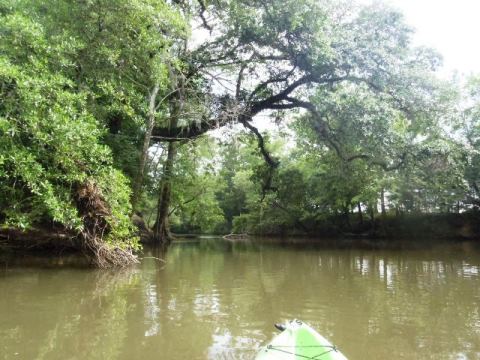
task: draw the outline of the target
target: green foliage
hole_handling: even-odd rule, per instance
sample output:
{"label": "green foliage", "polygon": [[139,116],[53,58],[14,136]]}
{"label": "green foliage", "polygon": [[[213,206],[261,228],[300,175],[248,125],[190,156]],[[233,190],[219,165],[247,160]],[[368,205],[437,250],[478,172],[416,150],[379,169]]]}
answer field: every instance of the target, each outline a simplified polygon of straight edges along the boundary
{"label": "green foliage", "polygon": [[131,192],[128,179],[118,170],[111,167],[104,167],[98,175],[97,180],[103,195],[109,207],[110,213],[105,220],[110,224],[111,229],[104,239],[105,242],[116,247],[138,250],[140,246],[138,242],[138,238],[134,235],[136,230],[130,220],[131,208],[130,202]]}
{"label": "green foliage", "polygon": [[73,2],[54,0],[40,3],[26,0],[2,3],[0,30],[2,40],[0,44],[0,201],[0,219],[3,225],[27,229],[34,226],[57,223],[76,231],[84,229],[76,208],[75,197],[76,188],[88,180],[99,185],[111,213],[107,219],[111,230],[105,241],[118,246],[136,247],[130,221],[129,182],[115,167],[125,170],[131,177],[135,173],[138,137],[146,110],[145,90],[153,83],[167,84],[165,61],[171,41],[158,33],[164,30],[179,37],[186,32],[182,17],[163,1],[125,1]]}
{"label": "green foliage", "polygon": [[[354,213],[363,222],[363,213],[368,213],[372,223],[381,203],[388,214],[451,212],[480,206],[480,94],[479,79],[472,76],[464,88],[437,80],[434,72],[440,63],[440,56],[430,49],[412,47],[410,40],[412,31],[404,23],[401,14],[381,4],[354,7],[348,1],[276,0],[232,0],[209,3],[206,10],[212,19],[212,38],[197,46],[191,45],[188,24],[198,9],[198,4],[152,0],[45,1],[5,0],[0,5],[0,224],[24,229],[47,224],[60,224],[79,233],[84,227],[75,198],[77,189],[87,181],[97,184],[109,208],[107,220],[111,230],[104,240],[119,247],[136,247],[130,218],[130,182],[138,177],[139,157],[149,122],[169,134],[177,130],[177,154],[172,174],[164,170],[166,145],[161,143],[150,149],[141,209],[145,213],[157,211],[159,188],[167,181],[173,183],[169,213],[172,226],[177,232],[244,232],[267,233],[310,232],[329,219],[342,218],[347,227]],[[216,141],[207,137],[181,142],[182,135],[197,136],[218,125],[237,121],[245,125],[262,112],[287,125],[286,135],[271,130],[256,139],[236,130]],[[148,107],[152,89],[157,89],[154,110]],[[267,152],[281,164],[275,167],[265,162]],[[220,86],[237,80],[235,90]],[[288,114],[293,108],[304,110]]]}
{"label": "green foliage", "polygon": [[[86,93],[72,91],[73,86],[70,80],[58,73],[53,73],[50,68],[52,59],[61,63],[66,51],[62,44],[48,44],[40,25],[18,14],[4,16],[1,31],[4,35],[1,43],[0,78],[2,92],[0,148],[1,152],[1,207],[5,224],[22,228],[27,228],[36,222],[41,222],[50,219],[72,228],[81,229],[81,222],[77,215],[72,199],[75,184],[85,181],[88,176],[94,175],[110,162],[110,151],[98,142],[101,132],[95,119],[86,110]],[[27,49],[34,49],[33,53],[27,56],[23,52]]]}
{"label": "green foliage", "polygon": [[468,145],[465,148],[464,152],[465,160],[464,177],[469,188],[467,202],[477,208],[480,206],[480,192],[479,188],[480,180],[480,76],[469,78],[464,90],[464,100],[467,105],[462,112],[461,122],[459,128]]}
{"label": "green foliage", "polygon": [[223,214],[215,197],[215,193],[221,185],[218,180],[217,173],[212,158],[214,154],[212,148],[213,142],[208,138],[204,138],[192,143],[183,145],[180,151],[179,158],[175,165],[174,186],[172,197],[172,209],[171,209],[173,228],[180,232],[185,232],[216,233],[222,227],[224,220]]}
{"label": "green foliage", "polygon": [[[224,184],[220,181],[215,161],[216,151],[213,139],[206,137],[179,145],[176,159],[171,180],[173,184],[171,197],[170,218],[172,230],[178,233],[224,233],[224,216],[216,197],[216,192],[224,190]],[[157,210],[157,198],[159,191],[158,187],[162,185],[157,179],[163,179],[163,165],[166,160],[166,148],[157,146],[157,151],[150,164],[146,184],[147,191],[139,210],[146,215],[150,226],[154,221],[154,215]]]}

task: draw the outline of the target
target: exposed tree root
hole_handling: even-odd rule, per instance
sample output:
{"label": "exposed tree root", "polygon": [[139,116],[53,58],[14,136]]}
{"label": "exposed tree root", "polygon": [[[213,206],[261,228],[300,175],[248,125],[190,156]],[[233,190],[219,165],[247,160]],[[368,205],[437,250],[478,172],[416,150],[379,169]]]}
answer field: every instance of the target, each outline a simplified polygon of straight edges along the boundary
{"label": "exposed tree root", "polygon": [[114,247],[101,241],[97,241],[96,238],[89,238],[87,241],[85,238],[85,243],[86,255],[91,259],[95,266],[100,268],[125,267],[139,262],[137,256],[130,250],[125,250],[118,247]]}
{"label": "exposed tree root", "polygon": [[82,251],[90,263],[100,268],[125,267],[138,262],[137,256],[133,253],[132,249],[120,247],[105,241],[111,230],[107,217],[111,215],[111,211],[101,192],[100,188],[92,181],[88,181],[78,186],[75,195],[76,205],[83,222],[83,230],[78,234],[59,225],[44,224],[40,227],[24,231],[17,229],[0,229],[0,248],[14,250],[59,252],[68,251]]}
{"label": "exposed tree root", "polygon": [[87,181],[78,187],[76,195],[77,208],[83,220],[84,228],[80,235],[84,252],[98,268],[122,267],[130,265],[138,262],[136,255],[134,255],[131,249],[124,249],[105,242],[104,239],[109,233],[111,229],[106,217],[111,216],[111,211],[101,192],[101,189],[92,181]]}

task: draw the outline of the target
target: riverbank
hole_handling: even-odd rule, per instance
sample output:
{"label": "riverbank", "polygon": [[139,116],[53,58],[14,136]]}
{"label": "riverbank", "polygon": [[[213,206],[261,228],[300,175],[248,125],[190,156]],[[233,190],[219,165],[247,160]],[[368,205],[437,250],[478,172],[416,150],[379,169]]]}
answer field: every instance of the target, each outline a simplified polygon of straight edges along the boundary
{"label": "riverbank", "polygon": [[134,252],[135,249],[127,248],[120,248],[99,239],[93,244],[85,240],[82,234],[76,234],[62,228],[52,227],[43,227],[24,230],[10,228],[0,229],[0,255],[5,254],[16,254],[22,257],[37,254],[43,257],[51,256],[56,257],[60,254],[65,254],[80,255],[84,259],[81,262],[82,266],[88,265],[101,268],[124,267],[138,263],[137,257]]}
{"label": "riverbank", "polygon": [[[330,218],[314,224],[309,224],[311,231],[304,231],[293,228],[285,229],[278,227],[275,232],[259,232],[248,234],[253,237],[250,241],[255,242],[255,237],[267,238],[272,236],[287,239],[291,242],[295,239],[304,245],[321,246],[327,248],[392,249],[402,248],[417,245],[437,243],[465,241],[480,241],[480,212],[470,212],[459,214],[410,214],[398,216],[380,216],[371,221],[367,219],[360,222],[354,215],[347,221],[336,218]],[[25,231],[14,229],[0,230],[0,252],[8,252],[27,256],[31,254],[39,254],[43,257],[55,257],[61,254],[80,254],[87,260],[81,263],[87,265],[97,265],[94,254],[84,247],[81,240],[75,235],[56,228],[45,228]],[[138,233],[143,243],[147,247],[151,245],[150,233],[140,226]],[[180,234],[178,238],[189,238],[203,236],[199,234]]]}

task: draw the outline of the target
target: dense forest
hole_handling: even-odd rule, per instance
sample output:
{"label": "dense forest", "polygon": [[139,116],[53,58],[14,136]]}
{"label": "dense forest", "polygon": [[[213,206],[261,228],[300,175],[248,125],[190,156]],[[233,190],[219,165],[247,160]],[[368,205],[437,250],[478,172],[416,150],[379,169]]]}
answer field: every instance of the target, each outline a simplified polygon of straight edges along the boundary
{"label": "dense forest", "polygon": [[0,0],[0,243],[10,247],[12,243],[81,248],[101,267],[134,263],[140,240],[157,244],[168,244],[174,233],[313,235],[412,236],[416,234],[475,237],[480,223],[480,77],[444,79],[437,74],[443,60],[433,49],[412,46],[412,32],[401,13],[379,2],[367,7],[343,0],[75,0]]}

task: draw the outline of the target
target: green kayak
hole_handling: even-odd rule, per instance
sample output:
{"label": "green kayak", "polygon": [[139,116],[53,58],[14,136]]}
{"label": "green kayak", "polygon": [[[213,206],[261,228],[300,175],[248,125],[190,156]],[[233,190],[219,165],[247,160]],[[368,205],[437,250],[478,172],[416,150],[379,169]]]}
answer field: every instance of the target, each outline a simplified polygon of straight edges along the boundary
{"label": "green kayak", "polygon": [[283,325],[275,325],[282,332],[278,335],[268,344],[260,350],[255,359],[256,360],[295,360],[304,359],[327,360],[347,360],[345,356],[333,345],[309,326],[298,320],[293,320]]}

